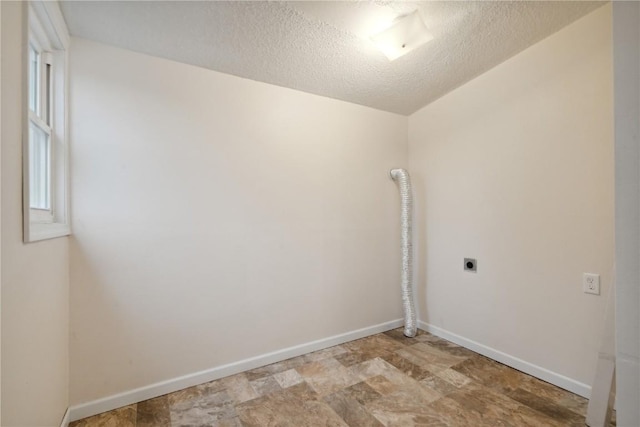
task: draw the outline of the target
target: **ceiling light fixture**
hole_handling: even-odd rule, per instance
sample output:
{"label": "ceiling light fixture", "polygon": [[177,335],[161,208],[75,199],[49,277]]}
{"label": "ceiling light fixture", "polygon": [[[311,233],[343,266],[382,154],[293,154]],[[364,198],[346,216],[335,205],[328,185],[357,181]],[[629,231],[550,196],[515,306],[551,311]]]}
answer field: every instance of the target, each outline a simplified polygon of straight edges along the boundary
{"label": "ceiling light fixture", "polygon": [[402,56],[433,39],[433,35],[429,32],[420,15],[418,9],[410,14],[399,18],[387,29],[375,35],[371,36],[371,40],[377,47],[381,51],[392,61]]}

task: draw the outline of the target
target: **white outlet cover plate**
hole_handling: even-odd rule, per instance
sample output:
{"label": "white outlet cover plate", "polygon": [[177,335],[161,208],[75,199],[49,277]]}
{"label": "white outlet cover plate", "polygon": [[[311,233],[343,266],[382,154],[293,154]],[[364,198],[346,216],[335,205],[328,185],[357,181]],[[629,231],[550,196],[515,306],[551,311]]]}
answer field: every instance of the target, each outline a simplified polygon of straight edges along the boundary
{"label": "white outlet cover plate", "polygon": [[600,276],[597,274],[587,273],[583,273],[583,292],[593,294],[600,295]]}

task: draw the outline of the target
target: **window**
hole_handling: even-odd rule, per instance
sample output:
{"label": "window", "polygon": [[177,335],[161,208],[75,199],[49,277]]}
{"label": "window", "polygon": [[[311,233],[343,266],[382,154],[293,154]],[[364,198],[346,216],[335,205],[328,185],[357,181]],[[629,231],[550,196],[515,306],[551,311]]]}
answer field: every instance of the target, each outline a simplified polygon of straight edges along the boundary
{"label": "window", "polygon": [[29,203],[31,222],[46,223],[53,223],[53,212],[51,202],[51,153],[52,127],[50,109],[52,99],[51,84],[51,62],[49,53],[33,45],[34,40],[30,40],[29,47],[29,145]]}
{"label": "window", "polygon": [[66,52],[69,36],[56,2],[37,1],[28,3],[29,24],[26,74],[27,83],[25,125],[25,139],[23,144],[24,238],[25,242],[30,242],[68,235],[70,231],[68,213],[67,161],[68,157],[66,123],[67,57]]}

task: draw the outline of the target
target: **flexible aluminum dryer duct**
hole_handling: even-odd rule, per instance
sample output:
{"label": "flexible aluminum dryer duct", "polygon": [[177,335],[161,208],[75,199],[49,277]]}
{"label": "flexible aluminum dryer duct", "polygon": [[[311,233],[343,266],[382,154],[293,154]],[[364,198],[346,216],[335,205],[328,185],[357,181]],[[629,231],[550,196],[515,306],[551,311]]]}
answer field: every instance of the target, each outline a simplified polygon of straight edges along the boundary
{"label": "flexible aluminum dryer duct", "polygon": [[404,335],[408,337],[415,337],[417,331],[415,306],[412,287],[412,271],[413,267],[412,258],[412,199],[410,178],[408,172],[404,169],[391,169],[390,174],[392,179],[398,182],[401,198],[401,247],[402,261],[401,286],[404,314]]}

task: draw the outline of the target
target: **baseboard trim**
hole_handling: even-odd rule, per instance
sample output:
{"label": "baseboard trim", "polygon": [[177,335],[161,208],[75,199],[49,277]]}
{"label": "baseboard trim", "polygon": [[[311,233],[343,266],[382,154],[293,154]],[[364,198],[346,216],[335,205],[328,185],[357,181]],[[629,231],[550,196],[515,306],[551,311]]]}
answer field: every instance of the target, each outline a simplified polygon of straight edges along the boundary
{"label": "baseboard trim", "polygon": [[71,409],[67,408],[61,422],[60,427],[68,427],[70,420],[70,410]]}
{"label": "baseboard trim", "polygon": [[[295,346],[253,357],[164,381],[70,407],[66,411],[60,427],[67,427],[70,422],[91,416],[190,387],[294,357],[400,327],[404,324],[402,318],[392,321],[383,323]],[[585,384],[469,339],[423,321],[418,321],[418,327],[437,336],[462,346],[506,365],[589,399],[591,387]]]}
{"label": "baseboard trim", "polygon": [[404,324],[402,318],[318,340],[306,343],[216,367],[149,385],[96,400],[69,407],[67,420],[74,421],[169,393],[208,382],[245,371],[337,345],[354,340],[400,327]]}
{"label": "baseboard trim", "polygon": [[437,336],[469,349],[504,364],[564,389],[579,395],[588,399],[592,388],[588,385],[523,360],[456,334],[436,326],[427,323],[423,321],[418,321],[418,327]]}

